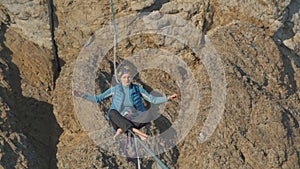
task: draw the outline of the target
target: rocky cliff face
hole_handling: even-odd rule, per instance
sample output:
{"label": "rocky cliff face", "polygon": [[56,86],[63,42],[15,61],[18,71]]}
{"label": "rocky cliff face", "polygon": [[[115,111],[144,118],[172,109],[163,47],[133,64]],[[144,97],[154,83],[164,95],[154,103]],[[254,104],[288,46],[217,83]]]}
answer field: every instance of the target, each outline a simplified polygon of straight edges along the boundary
{"label": "rocky cliff face", "polygon": [[[204,142],[199,141],[199,134],[209,115],[210,110],[219,107],[213,104],[214,92],[214,81],[203,58],[199,58],[192,47],[175,38],[156,33],[147,33],[131,36],[120,40],[117,62],[120,63],[129,56],[151,49],[167,51],[177,56],[184,61],[195,77],[201,99],[196,107],[198,113],[193,126],[186,136],[176,146],[157,156],[171,168],[282,168],[287,169],[300,168],[300,135],[299,131],[300,111],[299,101],[300,71],[300,2],[296,0],[284,1],[190,1],[174,0],[168,1],[137,0],[133,1],[115,1],[115,17],[120,20],[129,15],[151,16],[158,19],[163,16],[170,16],[184,19],[199,31],[201,46],[213,46],[214,50],[201,51],[205,54],[214,52],[222,61],[226,83],[226,99],[224,111],[216,128]],[[109,1],[91,0],[84,2],[69,0],[65,1],[55,0],[44,1],[40,0],[14,1],[0,0],[0,45],[0,111],[0,167],[5,168],[136,168],[135,163],[127,162],[124,157],[109,153],[95,142],[80,121],[72,95],[74,70],[83,51],[88,44],[108,42],[112,42],[113,36],[104,37],[102,41],[98,39],[107,35],[99,29],[110,25],[112,15]],[[176,81],[177,75],[172,76],[166,72],[154,69],[140,71],[136,81],[144,86],[147,90],[156,89],[168,94],[175,92],[179,93],[183,102],[187,102]],[[177,121],[181,104],[174,102],[166,104],[161,117],[153,121],[146,129],[151,136],[164,131]],[[97,68],[95,93],[100,93],[109,87],[113,78],[113,58],[111,48]],[[150,157],[142,159],[142,168],[157,168],[157,163]],[[163,28],[172,22],[150,22],[148,26]],[[162,57],[153,54],[151,61]],[[99,109],[107,108],[108,103],[104,103]],[[143,26],[135,29],[145,29]],[[118,29],[125,30],[123,26]]]}

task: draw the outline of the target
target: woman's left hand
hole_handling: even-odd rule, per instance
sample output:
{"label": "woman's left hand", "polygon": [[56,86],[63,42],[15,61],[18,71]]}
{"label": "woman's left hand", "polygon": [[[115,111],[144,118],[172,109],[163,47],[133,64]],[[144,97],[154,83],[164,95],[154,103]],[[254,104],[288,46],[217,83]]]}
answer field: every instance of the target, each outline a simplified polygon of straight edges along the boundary
{"label": "woman's left hand", "polygon": [[177,100],[178,99],[178,95],[177,94],[173,94],[167,98],[169,99],[167,100]]}

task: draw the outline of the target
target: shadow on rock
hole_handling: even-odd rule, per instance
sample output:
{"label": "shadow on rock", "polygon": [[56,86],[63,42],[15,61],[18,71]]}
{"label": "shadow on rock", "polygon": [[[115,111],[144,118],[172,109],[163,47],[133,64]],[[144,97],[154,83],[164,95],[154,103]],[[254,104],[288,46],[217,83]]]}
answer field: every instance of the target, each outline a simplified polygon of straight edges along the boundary
{"label": "shadow on rock", "polygon": [[[37,161],[30,157],[25,153],[23,154],[25,159],[29,162],[27,163],[28,168],[49,168],[53,169],[57,168],[57,163],[56,154],[57,150],[56,145],[62,132],[62,130],[58,124],[55,117],[53,113],[53,106],[49,103],[32,98],[23,96],[22,92],[21,83],[22,78],[21,77],[19,68],[14,64],[13,59],[13,54],[8,47],[4,44],[5,40],[5,34],[7,30],[7,26],[2,23],[0,37],[1,41],[0,44],[2,48],[0,55],[3,59],[8,65],[8,71],[3,73],[8,77],[7,82],[11,89],[11,90],[5,88],[1,89],[0,94],[5,100],[11,109],[11,110],[18,121],[13,128],[15,128],[25,135],[30,144],[33,145],[36,155],[42,163],[43,164],[35,164],[34,161]],[[14,166],[18,161],[18,157],[6,157],[4,153],[3,159],[9,159],[11,164]]]}

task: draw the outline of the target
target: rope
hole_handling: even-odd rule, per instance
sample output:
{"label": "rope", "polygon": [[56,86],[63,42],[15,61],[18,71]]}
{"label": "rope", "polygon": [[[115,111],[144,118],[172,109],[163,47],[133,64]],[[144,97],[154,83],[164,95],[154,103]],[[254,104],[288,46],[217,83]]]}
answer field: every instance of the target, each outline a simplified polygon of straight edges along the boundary
{"label": "rope", "polygon": [[138,136],[136,136],[132,130],[128,130],[136,139],[144,148],[155,160],[160,166],[162,169],[169,169],[154,153],[148,148]]}
{"label": "rope", "polygon": [[138,164],[138,169],[141,169],[140,164],[141,166],[140,161],[140,160],[138,152],[136,138],[134,141],[135,146],[136,156]]}
{"label": "rope", "polygon": [[115,16],[114,9],[114,5],[113,0],[110,0],[111,7],[112,17],[114,28],[114,73],[116,82],[119,83],[117,76],[116,67],[116,62],[117,46],[118,45],[117,42],[118,41],[117,38],[118,38],[117,35],[117,30]]}

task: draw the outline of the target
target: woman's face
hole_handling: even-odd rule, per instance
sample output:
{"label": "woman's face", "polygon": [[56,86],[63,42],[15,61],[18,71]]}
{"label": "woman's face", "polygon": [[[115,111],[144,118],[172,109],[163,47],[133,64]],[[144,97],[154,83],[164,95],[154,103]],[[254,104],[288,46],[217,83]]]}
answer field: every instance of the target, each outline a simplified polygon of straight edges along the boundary
{"label": "woman's face", "polygon": [[130,73],[124,73],[121,77],[121,79],[120,80],[123,86],[129,86],[131,82],[131,78]]}

